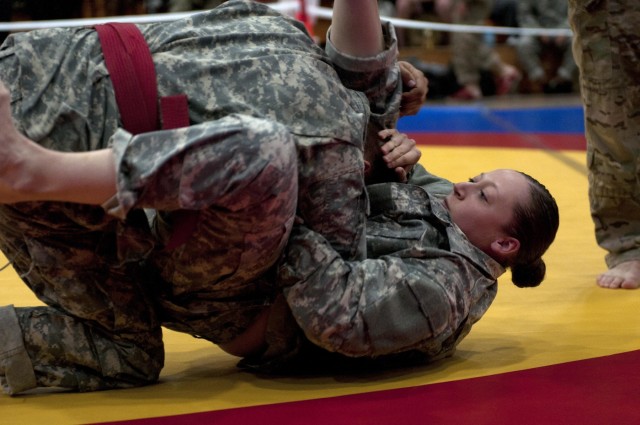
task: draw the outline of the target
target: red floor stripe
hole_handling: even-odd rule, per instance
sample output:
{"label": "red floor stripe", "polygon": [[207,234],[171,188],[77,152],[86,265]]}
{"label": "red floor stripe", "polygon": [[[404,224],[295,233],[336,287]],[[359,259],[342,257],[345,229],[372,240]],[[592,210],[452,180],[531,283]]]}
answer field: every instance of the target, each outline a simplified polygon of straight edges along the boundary
{"label": "red floor stripe", "polygon": [[280,425],[296,424],[313,425],[381,425],[444,424],[539,425],[608,424],[623,425],[640,424],[640,350],[615,355],[490,376],[431,385],[330,398],[182,415],[111,423],[122,425],[183,425],[198,424],[237,425],[241,424]]}
{"label": "red floor stripe", "polygon": [[577,134],[553,134],[513,133],[509,134],[497,133],[433,133],[407,133],[409,137],[413,138],[417,144],[422,145],[459,146],[490,147],[511,148],[528,148],[562,150],[585,150],[586,145],[586,141],[583,135]]}

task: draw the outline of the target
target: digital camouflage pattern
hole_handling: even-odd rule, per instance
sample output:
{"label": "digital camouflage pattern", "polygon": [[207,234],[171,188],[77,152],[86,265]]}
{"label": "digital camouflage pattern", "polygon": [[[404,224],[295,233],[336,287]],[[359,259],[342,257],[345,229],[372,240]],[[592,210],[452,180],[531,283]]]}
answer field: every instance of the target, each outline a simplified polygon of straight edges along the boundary
{"label": "digital camouflage pattern", "polygon": [[[156,67],[159,96],[186,93],[192,127],[133,136],[119,128],[118,110],[95,30],[89,28],[44,30],[12,35],[0,51],[0,77],[12,91],[12,109],[19,129],[42,146],[65,151],[86,151],[113,146],[118,183],[118,194],[102,208],[63,203],[25,203],[0,207],[0,246],[23,279],[49,307],[3,310],[1,327],[23,335],[24,347],[0,347],[0,371],[6,391],[15,393],[33,387],[33,380],[11,373],[12,364],[23,364],[25,351],[33,364],[37,386],[56,385],[83,391],[146,384],[156,380],[163,363],[160,324],[223,344],[237,336],[276,295],[273,280],[258,279],[278,257],[290,230],[296,209],[305,224],[325,235],[346,258],[359,256],[364,243],[365,193],[363,179],[362,144],[368,120],[383,126],[397,119],[400,97],[395,41],[387,26],[387,51],[372,59],[343,58],[329,44],[326,55],[305,33],[301,24],[255,2],[231,1],[217,9],[174,22],[139,26],[150,47]],[[185,222],[195,223],[195,230],[174,250],[163,249],[176,227]],[[344,87],[368,88],[366,96]]]}
{"label": "digital camouflage pattern", "polygon": [[[327,351],[353,357],[376,358],[411,352],[421,353],[423,359],[432,360],[452,355],[456,346],[488,309],[497,294],[497,278],[506,271],[494,260],[469,242],[459,228],[452,223],[441,198],[453,190],[450,182],[433,176],[418,166],[410,184],[386,183],[368,186],[371,203],[371,214],[367,221],[367,260],[358,262],[344,261],[322,236],[301,226],[295,226],[286,249],[285,261],[279,270],[279,282],[285,286],[284,292],[288,306],[307,339]],[[267,367],[280,370],[287,369],[273,360]],[[261,367],[259,358],[246,366]],[[299,339],[297,349],[305,350]]]}
{"label": "digital camouflage pattern", "polygon": [[640,3],[630,0],[613,0],[605,1],[569,0],[569,17],[574,36],[574,54],[581,73],[581,90],[585,111],[585,121],[587,144],[587,163],[589,171],[589,194],[592,217],[594,221],[597,241],[608,253],[606,260],[609,267],[613,267],[622,262],[640,259],[640,142],[640,46],[637,41],[638,25],[640,21]]}
{"label": "digital camouflage pattern", "polygon": [[[129,176],[138,182],[151,179],[146,186],[125,187],[120,193],[125,200],[135,191],[145,189],[138,198],[146,200],[155,199],[168,210],[175,204],[201,209],[197,229],[185,245],[167,253],[156,241],[142,210],[134,210],[121,222],[98,208],[56,203],[24,203],[0,207],[2,234],[0,246],[22,278],[39,298],[51,307],[16,309],[26,349],[36,370],[36,382],[42,386],[62,386],[83,391],[137,385],[155,381],[162,366],[163,354],[160,326],[167,316],[176,321],[172,299],[195,298],[208,309],[194,310],[193,314],[211,314],[210,337],[224,341],[242,332],[269,299],[266,290],[258,291],[241,279],[255,279],[274,263],[284,244],[295,213],[297,163],[295,146],[289,131],[275,122],[229,114],[212,125],[197,125],[173,132],[172,144],[158,142],[159,133],[148,133],[132,139],[140,149],[138,155],[148,161],[146,170],[138,167],[146,161],[123,162]],[[176,285],[157,277],[160,264],[169,268],[158,253],[164,253],[165,262],[174,261],[176,268],[208,272],[212,277],[186,293],[178,278]],[[212,254],[193,258],[180,258],[193,244]],[[7,386],[12,393],[21,391],[20,383],[7,382]],[[117,145],[128,133],[120,131],[113,138]],[[227,263],[213,255],[222,251],[225,247]],[[155,163],[161,179],[149,172]],[[173,196],[165,196],[165,189],[176,189]],[[154,306],[156,297],[162,302],[160,309]],[[194,273],[188,279],[205,278]],[[208,292],[203,289],[206,283],[212,287]],[[205,198],[210,199],[205,205],[198,205]],[[214,302],[218,298],[225,298],[225,302]],[[4,367],[11,368],[11,360]]]}

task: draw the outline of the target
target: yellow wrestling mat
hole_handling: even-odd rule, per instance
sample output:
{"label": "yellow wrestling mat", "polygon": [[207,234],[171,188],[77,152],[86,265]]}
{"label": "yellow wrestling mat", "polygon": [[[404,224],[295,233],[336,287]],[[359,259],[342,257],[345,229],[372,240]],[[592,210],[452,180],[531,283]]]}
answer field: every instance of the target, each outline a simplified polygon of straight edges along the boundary
{"label": "yellow wrestling mat", "polygon": [[[210,343],[166,330],[166,365],[159,384],[142,388],[81,394],[69,393],[37,393],[13,397],[0,394],[0,424],[77,424],[136,419],[330,397],[467,379],[603,356],[640,349],[640,292],[600,289],[595,284],[595,276],[605,269],[602,251],[596,245],[589,213],[584,152],[510,148],[422,146],[422,163],[432,172],[455,181],[464,181],[480,172],[500,168],[515,168],[534,176],[546,185],[558,200],[562,222],[556,241],[546,256],[547,278],[539,288],[519,289],[511,284],[508,271],[502,278],[497,298],[490,310],[461,344],[455,356],[436,364],[417,368],[353,376],[298,377],[276,378],[259,377],[235,369],[236,358],[223,353]],[[0,304],[33,305],[38,303],[9,267],[0,274]],[[638,392],[627,396],[637,398]]]}

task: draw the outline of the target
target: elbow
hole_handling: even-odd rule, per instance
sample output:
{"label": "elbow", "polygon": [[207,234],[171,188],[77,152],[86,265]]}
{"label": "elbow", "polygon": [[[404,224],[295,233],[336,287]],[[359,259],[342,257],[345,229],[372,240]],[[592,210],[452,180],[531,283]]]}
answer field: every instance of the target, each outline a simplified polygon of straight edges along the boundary
{"label": "elbow", "polygon": [[343,355],[349,357],[371,357],[376,354],[367,332],[360,326],[353,324],[332,324],[321,327],[313,327],[305,332],[306,337],[314,344],[325,350]]}

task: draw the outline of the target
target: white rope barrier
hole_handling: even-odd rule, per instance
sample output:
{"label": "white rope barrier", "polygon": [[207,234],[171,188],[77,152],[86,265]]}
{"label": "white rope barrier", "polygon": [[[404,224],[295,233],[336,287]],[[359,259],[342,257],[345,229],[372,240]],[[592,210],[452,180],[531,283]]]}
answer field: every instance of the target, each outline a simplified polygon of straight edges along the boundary
{"label": "white rope barrier", "polygon": [[555,29],[545,28],[528,28],[516,27],[484,26],[455,24],[451,24],[432,22],[415,21],[411,20],[392,18],[382,18],[391,22],[394,26],[406,28],[448,32],[456,32],[477,33],[503,35],[530,36],[547,36],[551,37],[562,36],[572,36],[571,29],[553,28]]}
{"label": "white rope barrier", "polygon": [[[533,28],[486,26],[452,24],[414,20],[400,19],[396,18],[382,17],[383,20],[391,22],[394,26],[411,29],[440,31],[445,32],[461,32],[508,35],[535,36],[572,36],[571,29],[558,28],[554,29],[544,28]],[[310,16],[331,19],[332,13],[332,9],[313,6],[309,6],[308,11]]]}
{"label": "white rope barrier", "polygon": [[[382,17],[386,21],[390,21],[394,26],[412,29],[448,32],[464,32],[503,35],[530,36],[572,36],[571,30],[567,29],[531,28],[521,28],[490,26],[483,26],[452,24]],[[182,13],[170,13],[139,15],[118,16],[99,18],[73,19],[61,20],[8,22],[0,23],[0,32],[28,31],[38,29],[57,27],[68,27],[91,26],[108,22],[150,23],[155,22],[171,21],[189,16],[198,12],[184,12]],[[292,14],[298,10],[300,4],[296,1],[286,1],[288,2],[268,3],[270,7],[283,13]],[[331,19],[332,9],[310,5],[307,11],[312,18],[320,18]]]}

